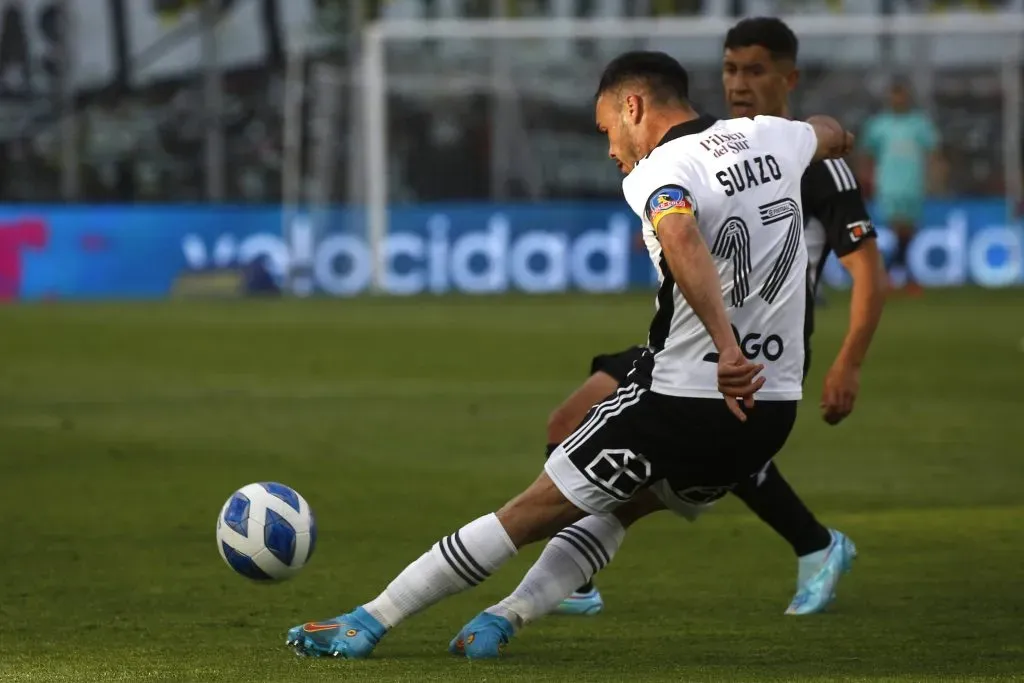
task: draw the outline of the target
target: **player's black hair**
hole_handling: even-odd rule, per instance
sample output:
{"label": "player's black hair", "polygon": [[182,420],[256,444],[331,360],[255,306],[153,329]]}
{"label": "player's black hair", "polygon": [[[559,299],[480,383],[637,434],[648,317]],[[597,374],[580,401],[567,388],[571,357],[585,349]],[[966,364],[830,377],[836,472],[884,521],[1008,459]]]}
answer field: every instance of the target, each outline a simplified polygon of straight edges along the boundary
{"label": "player's black hair", "polygon": [[595,98],[605,93],[616,89],[631,81],[641,82],[656,102],[663,103],[675,102],[687,103],[689,95],[689,77],[685,68],[676,60],[666,53],[654,51],[632,51],[621,54],[607,65],[601,77]]}
{"label": "player's black hair", "polygon": [[771,55],[773,60],[789,60],[796,62],[798,54],[799,44],[797,37],[785,22],[775,17],[758,17],[743,19],[730,29],[726,35],[723,49],[734,49],[755,46],[764,47]]}

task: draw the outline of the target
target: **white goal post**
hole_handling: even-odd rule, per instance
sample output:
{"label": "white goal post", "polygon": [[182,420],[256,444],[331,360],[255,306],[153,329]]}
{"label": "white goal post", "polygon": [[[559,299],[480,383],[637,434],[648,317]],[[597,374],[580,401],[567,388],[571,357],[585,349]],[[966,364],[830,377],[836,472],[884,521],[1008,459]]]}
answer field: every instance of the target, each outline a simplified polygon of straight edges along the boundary
{"label": "white goal post", "polygon": [[[453,20],[383,20],[370,24],[364,32],[360,67],[361,95],[361,119],[368,237],[374,259],[373,287],[379,291],[383,284],[383,246],[389,223],[388,213],[391,191],[389,184],[388,94],[394,80],[388,69],[388,48],[397,43],[480,41],[509,44],[513,41],[569,41],[590,39],[637,42],[655,41],[661,50],[667,41],[720,41],[736,20],[719,18],[679,18],[649,19],[475,19]],[[824,39],[840,41],[858,38],[885,38],[948,42],[970,37],[996,43],[998,56],[991,59],[991,67],[999,76],[1002,93],[1003,173],[1009,202],[1021,201],[1022,74],[1024,70],[1024,15],[1016,13],[984,14],[956,14],[920,16],[838,15],[783,17],[802,41]],[[910,56],[921,54],[927,71],[927,50]],[[584,90],[591,93],[596,83],[586,83]],[[484,84],[500,91],[501,82]],[[841,118],[843,112],[820,111]],[[881,72],[887,68],[883,62],[875,67]],[[479,81],[465,87],[480,87]]]}

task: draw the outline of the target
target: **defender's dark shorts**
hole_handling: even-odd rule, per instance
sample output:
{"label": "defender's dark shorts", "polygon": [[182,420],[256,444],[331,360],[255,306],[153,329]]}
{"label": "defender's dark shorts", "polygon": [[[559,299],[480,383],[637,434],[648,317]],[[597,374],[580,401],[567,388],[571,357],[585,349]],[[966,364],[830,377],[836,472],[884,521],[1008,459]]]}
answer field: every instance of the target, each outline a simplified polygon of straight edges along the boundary
{"label": "defender's dark shorts", "polygon": [[743,424],[731,414],[723,399],[684,398],[655,393],[630,383],[591,410],[586,419],[551,455],[544,469],[564,495],[581,509],[593,514],[609,513],[644,488],[651,486],[669,507],[689,517],[680,507],[698,510],[722,497],[740,481],[759,474],[784,445],[796,420],[797,402],[760,401]]}
{"label": "defender's dark shorts", "polygon": [[635,362],[640,359],[646,347],[637,345],[619,352],[595,356],[591,361],[590,372],[591,376],[598,371],[603,372],[611,376],[621,384],[626,383],[626,377],[633,368]]}

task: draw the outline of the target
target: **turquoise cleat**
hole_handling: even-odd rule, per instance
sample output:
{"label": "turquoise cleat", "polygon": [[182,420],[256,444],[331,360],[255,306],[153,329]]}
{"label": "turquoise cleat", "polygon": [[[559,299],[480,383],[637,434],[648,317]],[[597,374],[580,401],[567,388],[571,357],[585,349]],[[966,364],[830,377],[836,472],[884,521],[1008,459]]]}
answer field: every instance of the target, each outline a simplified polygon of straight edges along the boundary
{"label": "turquoise cleat", "polygon": [[584,593],[574,592],[571,596],[562,601],[555,609],[555,613],[565,615],[590,616],[597,615],[603,610],[604,604],[602,596],[596,588]]}
{"label": "turquoise cleat", "polygon": [[297,655],[316,657],[335,657],[351,659],[359,659],[368,657],[388,630],[361,607],[349,613],[324,621],[307,623],[290,629],[287,635],[286,644],[294,649]]}
{"label": "turquoise cleat", "polygon": [[851,570],[853,560],[857,557],[856,546],[846,535],[836,530],[830,529],[832,541],[820,566],[810,578],[800,585],[792,601],[784,613],[788,615],[808,615],[824,611],[836,596],[836,587],[841,576]]}
{"label": "turquoise cleat", "polygon": [[470,659],[478,659],[497,658],[501,653],[514,634],[514,627],[508,619],[486,612],[482,612],[465,625],[449,645],[449,652],[456,655],[464,656]]}

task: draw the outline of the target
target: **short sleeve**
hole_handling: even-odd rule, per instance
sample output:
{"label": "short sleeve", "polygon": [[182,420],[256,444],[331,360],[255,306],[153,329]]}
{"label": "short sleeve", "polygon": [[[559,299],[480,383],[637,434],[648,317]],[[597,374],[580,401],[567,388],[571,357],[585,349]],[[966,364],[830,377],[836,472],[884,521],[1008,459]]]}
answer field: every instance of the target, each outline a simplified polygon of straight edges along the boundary
{"label": "short sleeve", "polygon": [[813,217],[819,220],[824,230],[829,247],[841,258],[858,249],[868,240],[875,239],[877,235],[852,172],[843,160],[826,159],[814,163],[809,167],[802,180],[802,192],[807,218]]}
{"label": "short sleeve", "polygon": [[786,153],[802,172],[813,160],[818,147],[817,135],[813,127],[809,123],[770,116],[756,116],[753,123],[761,135],[765,135],[777,149]]}
{"label": "short sleeve", "polygon": [[859,249],[864,243],[878,237],[859,191],[847,191],[835,195],[832,200],[822,205],[817,214],[825,230],[827,241],[832,250],[841,258]]}
{"label": "short sleeve", "polygon": [[623,180],[623,190],[626,201],[634,212],[657,232],[660,221],[672,214],[690,215],[697,218],[698,210],[695,198],[691,190],[692,184],[682,169],[658,163],[646,158]]}

